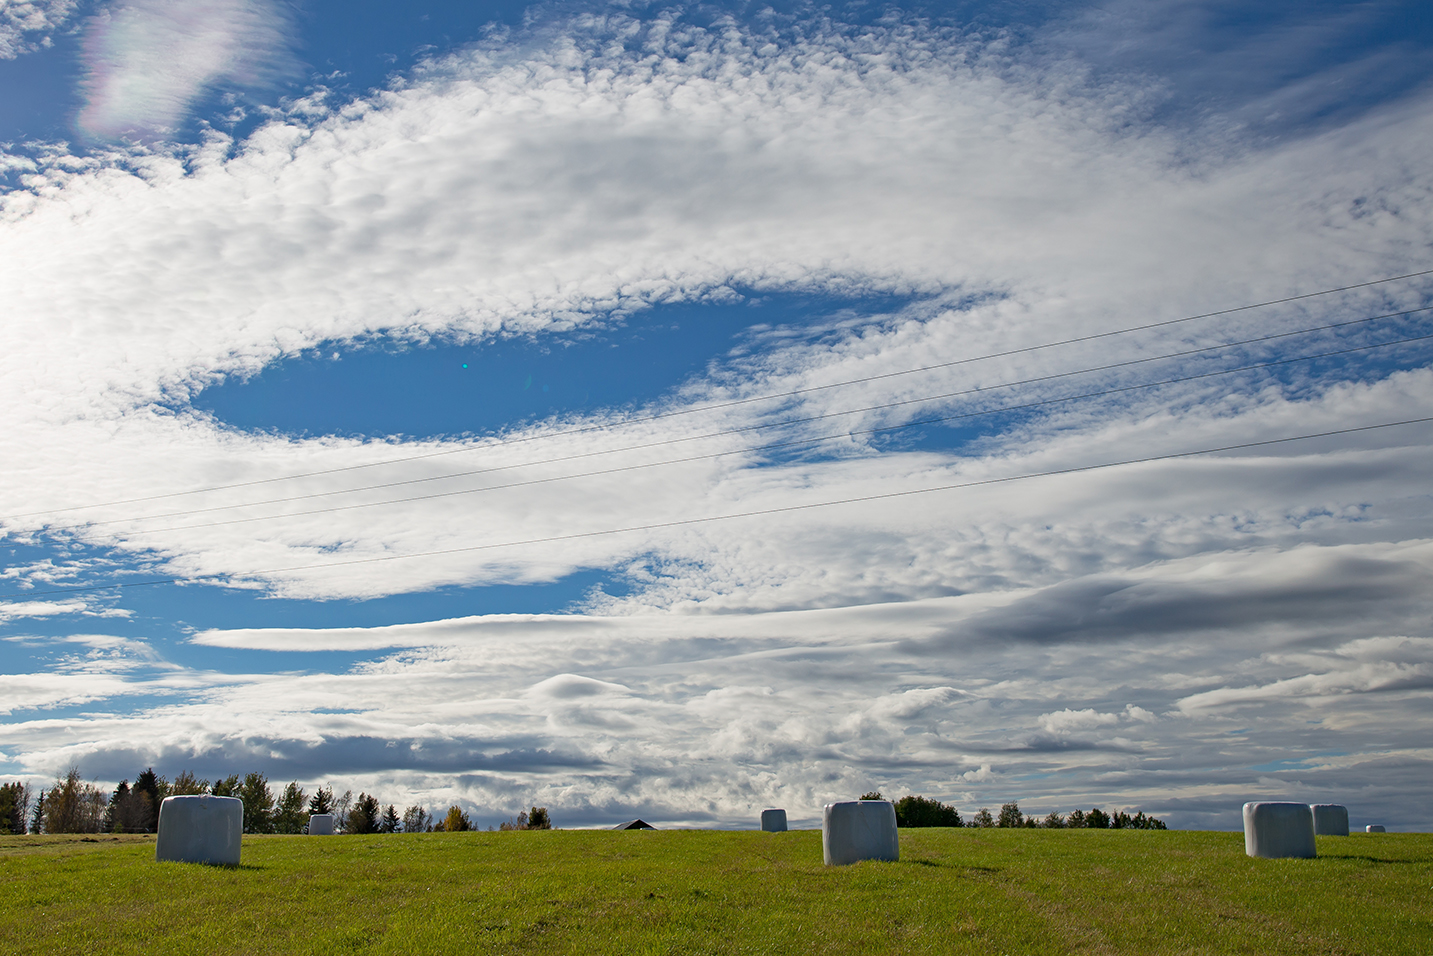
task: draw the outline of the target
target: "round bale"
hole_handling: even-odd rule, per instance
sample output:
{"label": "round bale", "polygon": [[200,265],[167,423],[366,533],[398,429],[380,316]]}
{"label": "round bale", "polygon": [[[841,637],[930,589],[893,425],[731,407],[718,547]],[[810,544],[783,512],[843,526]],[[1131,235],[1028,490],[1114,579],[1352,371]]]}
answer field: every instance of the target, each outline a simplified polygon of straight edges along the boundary
{"label": "round bale", "polygon": [[1370,824],[1366,826],[1366,833],[1384,833],[1386,830],[1384,825]]}
{"label": "round bale", "polygon": [[863,860],[898,861],[899,847],[895,809],[892,802],[883,800],[859,800],[829,804],[824,807],[822,834],[823,856],[826,865],[847,865]]}
{"label": "round bale", "polygon": [[1279,802],[1251,802],[1243,805],[1243,817],[1247,856],[1265,858],[1312,858],[1317,856],[1314,835],[1313,814],[1308,804]]}
{"label": "round bale", "polygon": [[166,797],[160,807],[155,855],[155,860],[225,865],[239,865],[243,827],[243,803],[237,798],[206,795],[185,795]]}
{"label": "round bale", "polygon": [[786,832],[788,828],[785,809],[769,808],[763,810],[761,814],[761,829],[765,832]]}
{"label": "round bale", "polygon": [[1332,804],[1316,804],[1310,806],[1314,821],[1315,835],[1349,836],[1348,810],[1345,806]]}
{"label": "round bale", "polygon": [[334,814],[310,814],[307,831],[309,835],[333,835],[335,831],[335,821]]}

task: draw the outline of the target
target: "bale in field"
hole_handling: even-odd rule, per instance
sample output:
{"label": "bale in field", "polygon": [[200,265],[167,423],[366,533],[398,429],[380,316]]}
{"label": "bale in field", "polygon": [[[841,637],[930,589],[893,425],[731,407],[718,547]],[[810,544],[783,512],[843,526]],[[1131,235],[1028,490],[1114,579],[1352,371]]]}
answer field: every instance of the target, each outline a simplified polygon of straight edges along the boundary
{"label": "bale in field", "polygon": [[171,861],[226,865],[239,865],[243,827],[243,802],[238,798],[207,795],[186,795],[166,797],[160,807],[155,855],[156,861]]}
{"label": "bale in field", "polygon": [[1313,814],[1308,804],[1279,802],[1251,802],[1243,804],[1243,818],[1247,856],[1265,858],[1316,858],[1316,854]]}
{"label": "bale in field", "polygon": [[335,818],[333,814],[325,813],[310,814],[307,830],[308,835],[333,835],[335,831]]}
{"label": "bale in field", "polygon": [[763,810],[761,814],[761,829],[765,832],[784,832],[788,830],[786,814],[785,809],[769,808]]}
{"label": "bale in field", "polygon": [[1384,825],[1371,824],[1366,826],[1366,833],[1382,833],[1386,832]]}
{"label": "bale in field", "polygon": [[1330,804],[1316,804],[1310,806],[1313,815],[1315,834],[1320,835],[1349,836],[1348,812],[1346,806]]}
{"label": "bale in field", "polygon": [[899,861],[899,849],[896,816],[893,804],[885,800],[860,800],[825,805],[823,815],[822,840],[824,861],[826,865],[845,865],[864,860]]}

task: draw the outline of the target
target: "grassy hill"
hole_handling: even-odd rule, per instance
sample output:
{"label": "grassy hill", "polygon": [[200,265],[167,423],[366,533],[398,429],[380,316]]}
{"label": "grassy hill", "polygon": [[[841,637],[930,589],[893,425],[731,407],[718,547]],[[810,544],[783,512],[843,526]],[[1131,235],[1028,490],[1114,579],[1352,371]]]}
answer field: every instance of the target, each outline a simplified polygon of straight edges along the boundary
{"label": "grassy hill", "polygon": [[1243,855],[1242,834],[1215,832],[902,829],[900,863],[825,868],[818,832],[566,831],[370,836],[245,838],[240,868],[154,863],[152,837],[0,837],[0,952],[8,954],[140,953],[249,954],[286,953],[921,953],[1056,954],[1074,953],[1429,954],[1433,943],[1433,834],[1396,834],[1319,838],[1319,860],[1252,860]]}

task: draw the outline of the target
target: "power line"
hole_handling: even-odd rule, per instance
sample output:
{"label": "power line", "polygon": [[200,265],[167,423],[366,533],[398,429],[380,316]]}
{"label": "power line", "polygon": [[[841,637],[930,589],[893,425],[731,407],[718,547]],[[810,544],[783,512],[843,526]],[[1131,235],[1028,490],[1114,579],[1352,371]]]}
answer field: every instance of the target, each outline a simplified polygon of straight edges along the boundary
{"label": "power line", "polygon": [[[579,473],[522,480],[503,484],[329,507],[304,511],[237,518],[175,527],[132,531],[127,536],[163,534],[254,522],[294,518],[483,493],[589,477],[596,477],[650,468],[708,460],[734,455],[770,451],[834,441],[861,435],[871,435],[1017,411],[1177,384],[1246,371],[1270,368],[1433,339],[1431,334],[1374,345],[1354,347],[1311,355],[1248,365],[1081,394],[930,418],[894,425],[843,432],[839,434],[791,440],[660,461],[633,464]],[[278,503],[272,501],[133,519],[111,519],[94,525],[204,513],[211,511]]]}
{"label": "power line", "polygon": [[[803,511],[835,506],[901,498],[1048,477],[1052,477],[1219,453],[1433,422],[1433,416],[1417,418],[1171,453],[992,478],[980,479],[917,489],[889,492],[720,515],[682,519],[587,532],[581,532],[420,552],[257,570],[244,573],[242,578],[316,570],[326,570],[359,565],[509,548],[591,538]],[[146,581],[4,593],[0,598],[41,596],[51,594],[90,592],[241,577],[230,572],[204,575],[178,576]]]}
{"label": "power line", "polygon": [[[799,418],[763,423],[600,450],[453,473],[232,504],[47,527],[51,531],[75,530],[114,524],[179,517],[316,499],[488,474],[661,447],[776,428],[796,426],[834,418],[966,396],[1166,360],[1214,352],[1433,311],[1432,306],[1266,335],[1242,340],[1001,383]],[[514,483],[473,490],[440,493],[282,515],[247,518],[138,533],[154,533],[315,514],[494,490],[563,479],[614,473],[644,467],[686,462],[816,441],[835,440],[843,435],[727,451],[636,466],[627,466],[576,475]],[[1371,346],[1349,348],[1291,360],[1304,361],[1422,341],[1431,336],[1417,336]],[[1276,366],[1288,362],[1273,362],[1240,367],[1229,372]],[[932,424],[968,416],[955,415],[914,424]],[[1206,376],[1201,375],[1186,379],[1171,379],[1157,384],[1172,384]],[[850,435],[875,433],[868,430],[844,433]],[[1095,397],[1112,392],[1099,392],[1084,397]],[[1041,403],[1016,408],[1036,407]]]}
{"label": "power line", "polygon": [[765,395],[735,399],[629,419],[538,435],[504,439],[452,449],[289,475],[216,485],[190,490],[129,498],[0,517],[0,521],[167,499],[321,476],[453,455],[468,452],[607,430],[703,412],[792,397],[830,389],[968,364],[1175,325],[1201,319],[1217,317],[1415,278],[1433,275],[1431,269],[1219,310],[975,356],[946,362]]}

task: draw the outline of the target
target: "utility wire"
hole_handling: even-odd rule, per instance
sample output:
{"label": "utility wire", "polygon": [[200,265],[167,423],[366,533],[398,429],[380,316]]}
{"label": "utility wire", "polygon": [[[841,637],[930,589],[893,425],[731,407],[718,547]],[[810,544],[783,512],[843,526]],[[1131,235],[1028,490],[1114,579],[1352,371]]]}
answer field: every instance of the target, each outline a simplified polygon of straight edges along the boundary
{"label": "utility wire", "polygon": [[[1176,384],[1246,371],[1270,368],[1433,339],[1431,334],[1412,338],[1212,371],[1198,374],[1013,405],[953,414],[893,425],[846,431],[838,434],[790,440],[659,461],[638,463],[579,473],[529,479],[488,486],[329,507],[304,511],[236,518],[182,526],[132,531],[126,537],[180,532],[247,523],[285,519],[484,493],[582,478],[603,476],[663,466],[697,462],[729,456],[818,444],[863,435],[875,435],[924,426],[1030,409]],[[142,519],[113,519],[92,524],[108,524],[128,520],[150,520]],[[186,512],[152,517],[172,517],[205,512]],[[231,508],[252,507],[275,502],[262,502]]]}
{"label": "utility wire", "polygon": [[[137,516],[78,522],[69,525],[47,526],[47,531],[66,531],[122,523],[180,517],[330,497],[463,478],[641,450],[777,428],[808,424],[828,419],[965,396],[1172,359],[1220,351],[1286,338],[1345,328],[1391,318],[1400,318],[1433,310],[1430,306],[1236,341],[1007,382],[799,418],[757,424],[606,449],[452,473],[247,502]],[[472,489],[282,515],[240,519],[168,530],[182,530],[282,517],[290,517],[472,493]],[[650,464],[654,465],[680,463],[813,441],[833,440],[842,435],[728,451]],[[1431,336],[1417,336],[1371,346],[1350,348],[1291,360],[1303,361],[1421,341]],[[583,477],[613,473],[647,466],[627,466],[563,477]],[[494,486],[483,490],[494,490],[561,479],[552,478]],[[967,416],[955,415],[895,427],[912,427],[916,424],[931,424]],[[1240,367],[1229,372],[1268,367],[1288,362],[1273,362]],[[845,433],[851,435],[870,434],[879,429]],[[1171,384],[1192,379],[1172,379],[1158,384]],[[1113,392],[1097,392],[1083,397],[1096,397]],[[1014,408],[1035,407],[1041,403]]]}
{"label": "utility wire", "polygon": [[[1085,465],[897,491],[733,513],[667,521],[587,532],[580,532],[454,548],[250,571],[241,576],[252,577],[337,568],[426,557],[433,557],[600,537],[754,517],[768,516],[842,505],[894,499],[1041,478],[1089,472],[1119,467],[1192,457],[1432,422],[1433,416],[1417,418],[1255,441]],[[0,593],[0,598],[23,597],[120,589],[241,577],[230,572],[203,575],[179,576],[145,581],[49,589],[24,592]]]}
{"label": "utility wire", "polygon": [[340,473],[434,458],[474,451],[607,430],[703,412],[792,397],[857,384],[952,367],[1170,326],[1206,318],[1212,318],[1420,277],[1433,275],[1431,269],[1219,310],[975,356],[935,364],[765,395],[734,399],[619,421],[517,438],[508,438],[451,449],[288,475],[208,486],[201,488],[4,516],[0,520],[6,520],[173,498]]}

